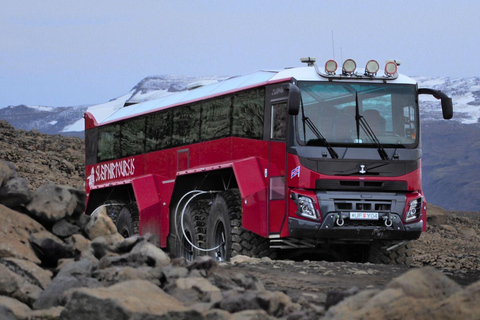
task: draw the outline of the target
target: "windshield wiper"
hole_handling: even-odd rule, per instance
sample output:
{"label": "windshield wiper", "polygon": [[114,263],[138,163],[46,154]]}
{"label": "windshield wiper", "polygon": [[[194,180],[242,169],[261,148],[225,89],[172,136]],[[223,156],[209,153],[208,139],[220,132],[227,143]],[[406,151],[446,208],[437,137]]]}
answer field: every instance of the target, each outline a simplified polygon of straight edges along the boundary
{"label": "windshield wiper", "polygon": [[356,118],[357,132],[357,140],[359,140],[359,127],[361,127],[377,149],[380,156],[382,160],[389,160],[389,158],[385,150],[379,141],[374,132],[371,128],[368,123],[363,116],[359,114],[358,92],[357,94],[356,92],[356,115],[355,120]]}
{"label": "windshield wiper", "polygon": [[339,156],[336,152],[324,137],[309,118],[305,116],[302,117],[303,122],[307,124],[307,125],[310,129],[320,141],[327,149],[330,155],[333,159],[338,159]]}

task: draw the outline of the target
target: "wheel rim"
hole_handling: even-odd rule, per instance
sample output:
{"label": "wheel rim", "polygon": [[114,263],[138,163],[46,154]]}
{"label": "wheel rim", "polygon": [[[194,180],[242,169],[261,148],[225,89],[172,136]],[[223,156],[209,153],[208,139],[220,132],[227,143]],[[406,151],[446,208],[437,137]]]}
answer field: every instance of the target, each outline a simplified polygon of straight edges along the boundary
{"label": "wheel rim", "polygon": [[222,222],[218,222],[215,228],[214,239],[214,247],[218,247],[215,251],[215,260],[220,261],[225,261],[226,259],[226,240],[225,242],[226,237],[225,228]]}
{"label": "wheel rim", "polygon": [[184,236],[182,243],[182,252],[183,257],[187,260],[193,260],[194,256],[193,247],[190,243],[193,242],[192,239],[190,232],[186,231],[185,232],[186,239]]}

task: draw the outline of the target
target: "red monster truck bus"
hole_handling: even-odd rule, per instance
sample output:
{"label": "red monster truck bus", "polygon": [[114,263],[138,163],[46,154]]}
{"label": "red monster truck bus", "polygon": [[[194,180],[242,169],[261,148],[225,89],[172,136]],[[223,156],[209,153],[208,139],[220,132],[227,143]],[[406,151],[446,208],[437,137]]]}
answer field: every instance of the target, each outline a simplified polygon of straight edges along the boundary
{"label": "red monster truck bus", "polygon": [[294,254],[308,254],[326,252],[358,261],[408,264],[411,260],[410,241],[418,238],[426,228],[426,203],[422,192],[420,126],[418,95],[429,94],[440,99],[444,118],[449,120],[453,114],[451,99],[442,92],[418,87],[416,81],[397,73],[398,61],[387,61],[382,75],[377,75],[380,63],[370,60],[364,70],[357,70],[355,61],[350,59],[343,62],[342,70],[337,72],[337,63],[332,60],[326,62],[324,70],[320,70],[313,58],[304,58],[307,66],[276,71],[263,71],[222,81],[121,108],[100,123],[89,113],[85,113],[87,215],[104,205],[122,235],[151,233],[157,237],[159,246],[188,260],[207,252],[222,262],[237,254],[253,256],[269,255],[273,252],[288,252]]}

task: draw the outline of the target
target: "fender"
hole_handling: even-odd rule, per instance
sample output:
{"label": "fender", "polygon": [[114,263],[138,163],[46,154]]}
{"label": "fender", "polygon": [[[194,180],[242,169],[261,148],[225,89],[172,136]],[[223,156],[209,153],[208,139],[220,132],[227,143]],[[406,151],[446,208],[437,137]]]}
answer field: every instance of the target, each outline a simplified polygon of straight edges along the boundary
{"label": "fender", "polygon": [[131,183],[133,189],[139,212],[139,230],[140,234],[150,233],[156,236],[159,241],[160,247],[167,247],[167,238],[169,231],[169,202],[173,189],[173,180],[167,180],[160,176],[154,175],[146,175],[141,177],[133,179]]}
{"label": "fender", "polygon": [[[267,176],[268,161],[262,158],[256,157],[250,157],[248,158],[214,164],[207,167],[203,166],[194,167],[177,173],[177,182],[181,176],[202,177],[207,173],[211,171],[218,170],[232,169],[242,198],[242,207],[243,211],[242,226],[248,230],[264,237],[268,236],[267,198],[268,192]],[[201,178],[195,179],[189,179],[191,190],[195,189],[203,181]]]}

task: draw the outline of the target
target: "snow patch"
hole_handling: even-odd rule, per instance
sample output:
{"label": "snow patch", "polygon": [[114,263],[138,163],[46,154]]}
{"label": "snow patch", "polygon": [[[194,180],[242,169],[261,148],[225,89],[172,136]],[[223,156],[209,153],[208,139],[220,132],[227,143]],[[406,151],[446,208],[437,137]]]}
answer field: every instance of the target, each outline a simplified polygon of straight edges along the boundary
{"label": "snow patch", "polygon": [[[131,97],[131,93],[129,93],[116,99],[110,101],[106,103],[95,105],[88,107],[86,111],[91,113],[95,118],[97,122],[101,122],[113,113],[122,108],[127,100]],[[82,118],[72,124],[65,127],[61,132],[70,132],[83,131],[85,130],[84,119]]]}

